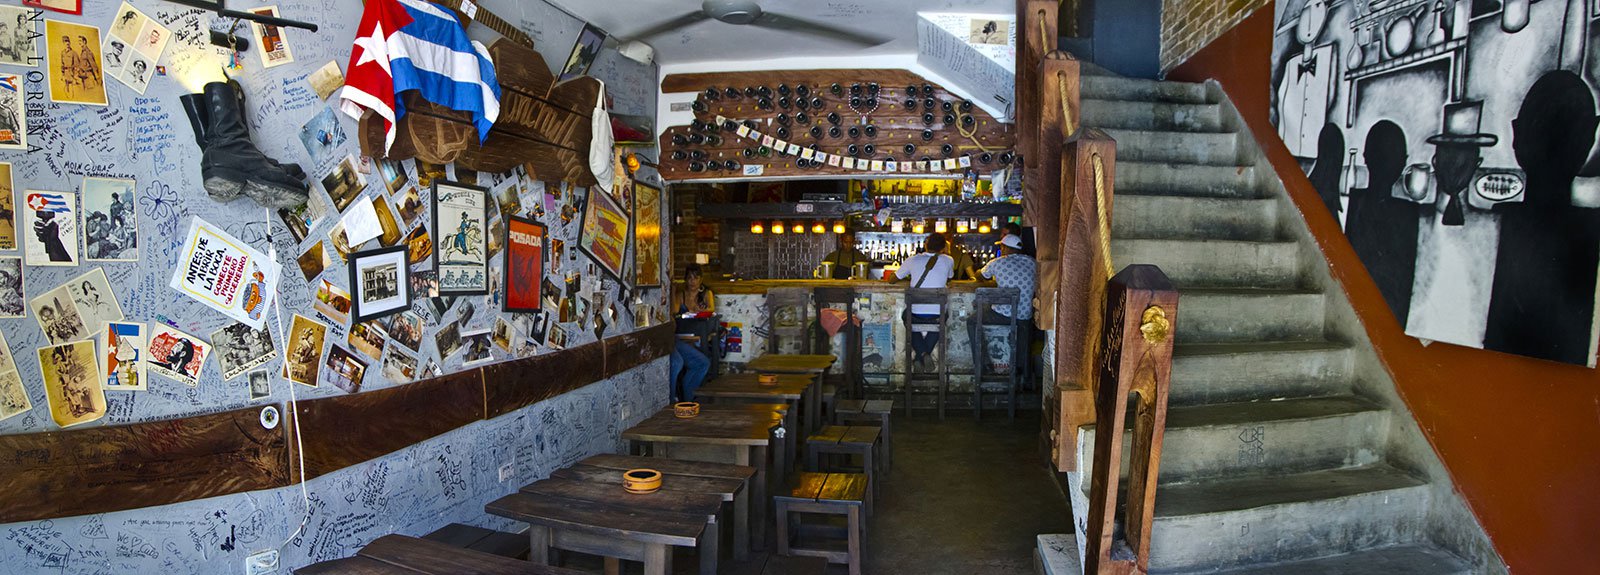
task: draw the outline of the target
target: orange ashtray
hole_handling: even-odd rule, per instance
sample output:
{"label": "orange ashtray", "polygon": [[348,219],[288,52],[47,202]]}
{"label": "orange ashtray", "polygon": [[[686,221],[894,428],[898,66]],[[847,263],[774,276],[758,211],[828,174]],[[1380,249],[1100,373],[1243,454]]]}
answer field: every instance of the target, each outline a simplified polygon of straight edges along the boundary
{"label": "orange ashtray", "polygon": [[651,469],[632,469],[623,473],[623,486],[626,491],[637,494],[648,494],[659,490],[662,484],[662,475],[659,471]]}
{"label": "orange ashtray", "polygon": [[758,383],[762,385],[771,386],[777,385],[778,381],[778,374],[766,373],[758,374]]}
{"label": "orange ashtray", "polygon": [[693,418],[697,416],[701,406],[696,402],[680,402],[673,405],[675,416],[679,418]]}

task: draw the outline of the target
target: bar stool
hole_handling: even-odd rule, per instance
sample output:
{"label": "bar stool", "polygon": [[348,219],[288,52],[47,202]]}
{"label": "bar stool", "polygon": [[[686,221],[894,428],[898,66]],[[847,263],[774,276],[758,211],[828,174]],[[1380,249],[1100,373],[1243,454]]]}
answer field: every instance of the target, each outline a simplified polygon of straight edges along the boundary
{"label": "bar stool", "polygon": [[780,338],[793,337],[800,345],[799,351],[789,353],[811,354],[812,342],[807,333],[811,325],[811,297],[810,290],[806,288],[771,288],[766,295],[766,301],[768,328],[767,353],[775,354],[780,353]]}
{"label": "bar stool", "polygon": [[[1020,383],[1020,361],[1026,361],[1026,350],[1019,349],[1019,337],[1017,315],[1020,295],[1018,288],[978,288],[975,292],[972,314],[968,317],[968,328],[974,365],[974,419],[981,419],[982,411],[983,384],[987,382],[1002,382],[1006,384],[1008,417],[1014,421],[1016,412],[1018,387]],[[988,369],[996,359],[1009,360],[1010,368],[1002,372],[992,372]],[[1006,306],[1010,311],[1009,317],[995,310],[995,306]],[[990,340],[997,330],[1006,339],[1002,342]],[[1008,357],[1000,357],[996,352],[1010,347]],[[993,345],[1006,346],[997,349]]]}
{"label": "bar stool", "polygon": [[[948,328],[948,291],[944,289],[908,288],[905,292],[906,313],[904,317],[904,325],[908,339],[905,346],[906,376],[904,392],[906,416],[911,414],[913,395],[918,394],[937,394],[937,409],[940,420],[944,420],[945,408],[945,396],[948,389],[949,375],[947,358]],[[914,326],[936,326],[939,337],[934,349],[928,353],[930,360],[936,367],[935,373],[918,374],[913,360],[915,353],[911,341],[915,336]],[[933,321],[914,321],[911,311],[917,304],[934,304],[940,308]],[[916,392],[914,388],[917,381],[935,381],[938,388],[933,392]]]}
{"label": "bar stool", "polygon": [[[861,397],[863,390],[859,379],[861,350],[859,331],[854,324],[854,308],[856,293],[853,288],[819,287],[814,289],[812,296],[817,322],[813,354],[832,354],[843,358],[841,373],[842,388],[848,390],[851,397]],[[820,324],[824,309],[843,309],[847,319],[839,331],[844,334],[844,349],[842,353],[833,349],[832,340]],[[825,413],[831,413],[839,388],[824,380],[823,397]]]}

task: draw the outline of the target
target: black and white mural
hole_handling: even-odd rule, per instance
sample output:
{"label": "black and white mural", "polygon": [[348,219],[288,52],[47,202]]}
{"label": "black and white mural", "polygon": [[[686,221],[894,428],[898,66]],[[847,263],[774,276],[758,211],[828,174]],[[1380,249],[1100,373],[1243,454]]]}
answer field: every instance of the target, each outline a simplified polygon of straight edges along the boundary
{"label": "black and white mural", "polygon": [[1409,336],[1588,366],[1595,366],[1597,273],[1600,268],[1600,150],[1596,150],[1596,87],[1600,85],[1600,0],[1279,0],[1276,4],[1273,61],[1273,120],[1286,146],[1298,159]]}

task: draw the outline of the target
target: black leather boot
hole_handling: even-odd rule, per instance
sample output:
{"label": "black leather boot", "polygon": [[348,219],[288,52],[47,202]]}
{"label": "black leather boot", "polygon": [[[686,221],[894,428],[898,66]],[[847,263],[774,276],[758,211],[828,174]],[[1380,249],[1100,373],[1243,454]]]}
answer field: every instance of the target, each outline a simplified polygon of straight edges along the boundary
{"label": "black leather boot", "polygon": [[242,111],[242,98],[232,84],[224,82],[213,82],[204,87],[206,144],[203,149],[202,166],[203,185],[214,199],[225,201],[244,193],[266,208],[293,208],[307,201],[308,189],[303,180],[304,172],[295,164],[280,164],[264,155],[250,140],[247,126]]}

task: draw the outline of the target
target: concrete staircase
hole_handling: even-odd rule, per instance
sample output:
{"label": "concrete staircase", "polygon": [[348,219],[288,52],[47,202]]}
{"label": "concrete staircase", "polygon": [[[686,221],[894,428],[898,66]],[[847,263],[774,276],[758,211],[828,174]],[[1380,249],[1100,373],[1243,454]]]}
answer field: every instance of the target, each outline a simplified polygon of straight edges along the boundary
{"label": "concrete staircase", "polygon": [[[1084,75],[1082,86],[1083,124],[1103,129],[1117,141],[1112,252],[1117,269],[1132,263],[1158,264],[1181,289],[1171,392],[1151,553],[1152,573],[1499,573],[1505,570],[1395,392],[1296,209],[1220,90],[1214,86]],[[1084,428],[1077,448],[1083,472],[1068,474],[1079,542],[1083,537],[1095,429]],[[1052,572],[1050,554],[1064,545],[1040,536],[1041,571]]]}

